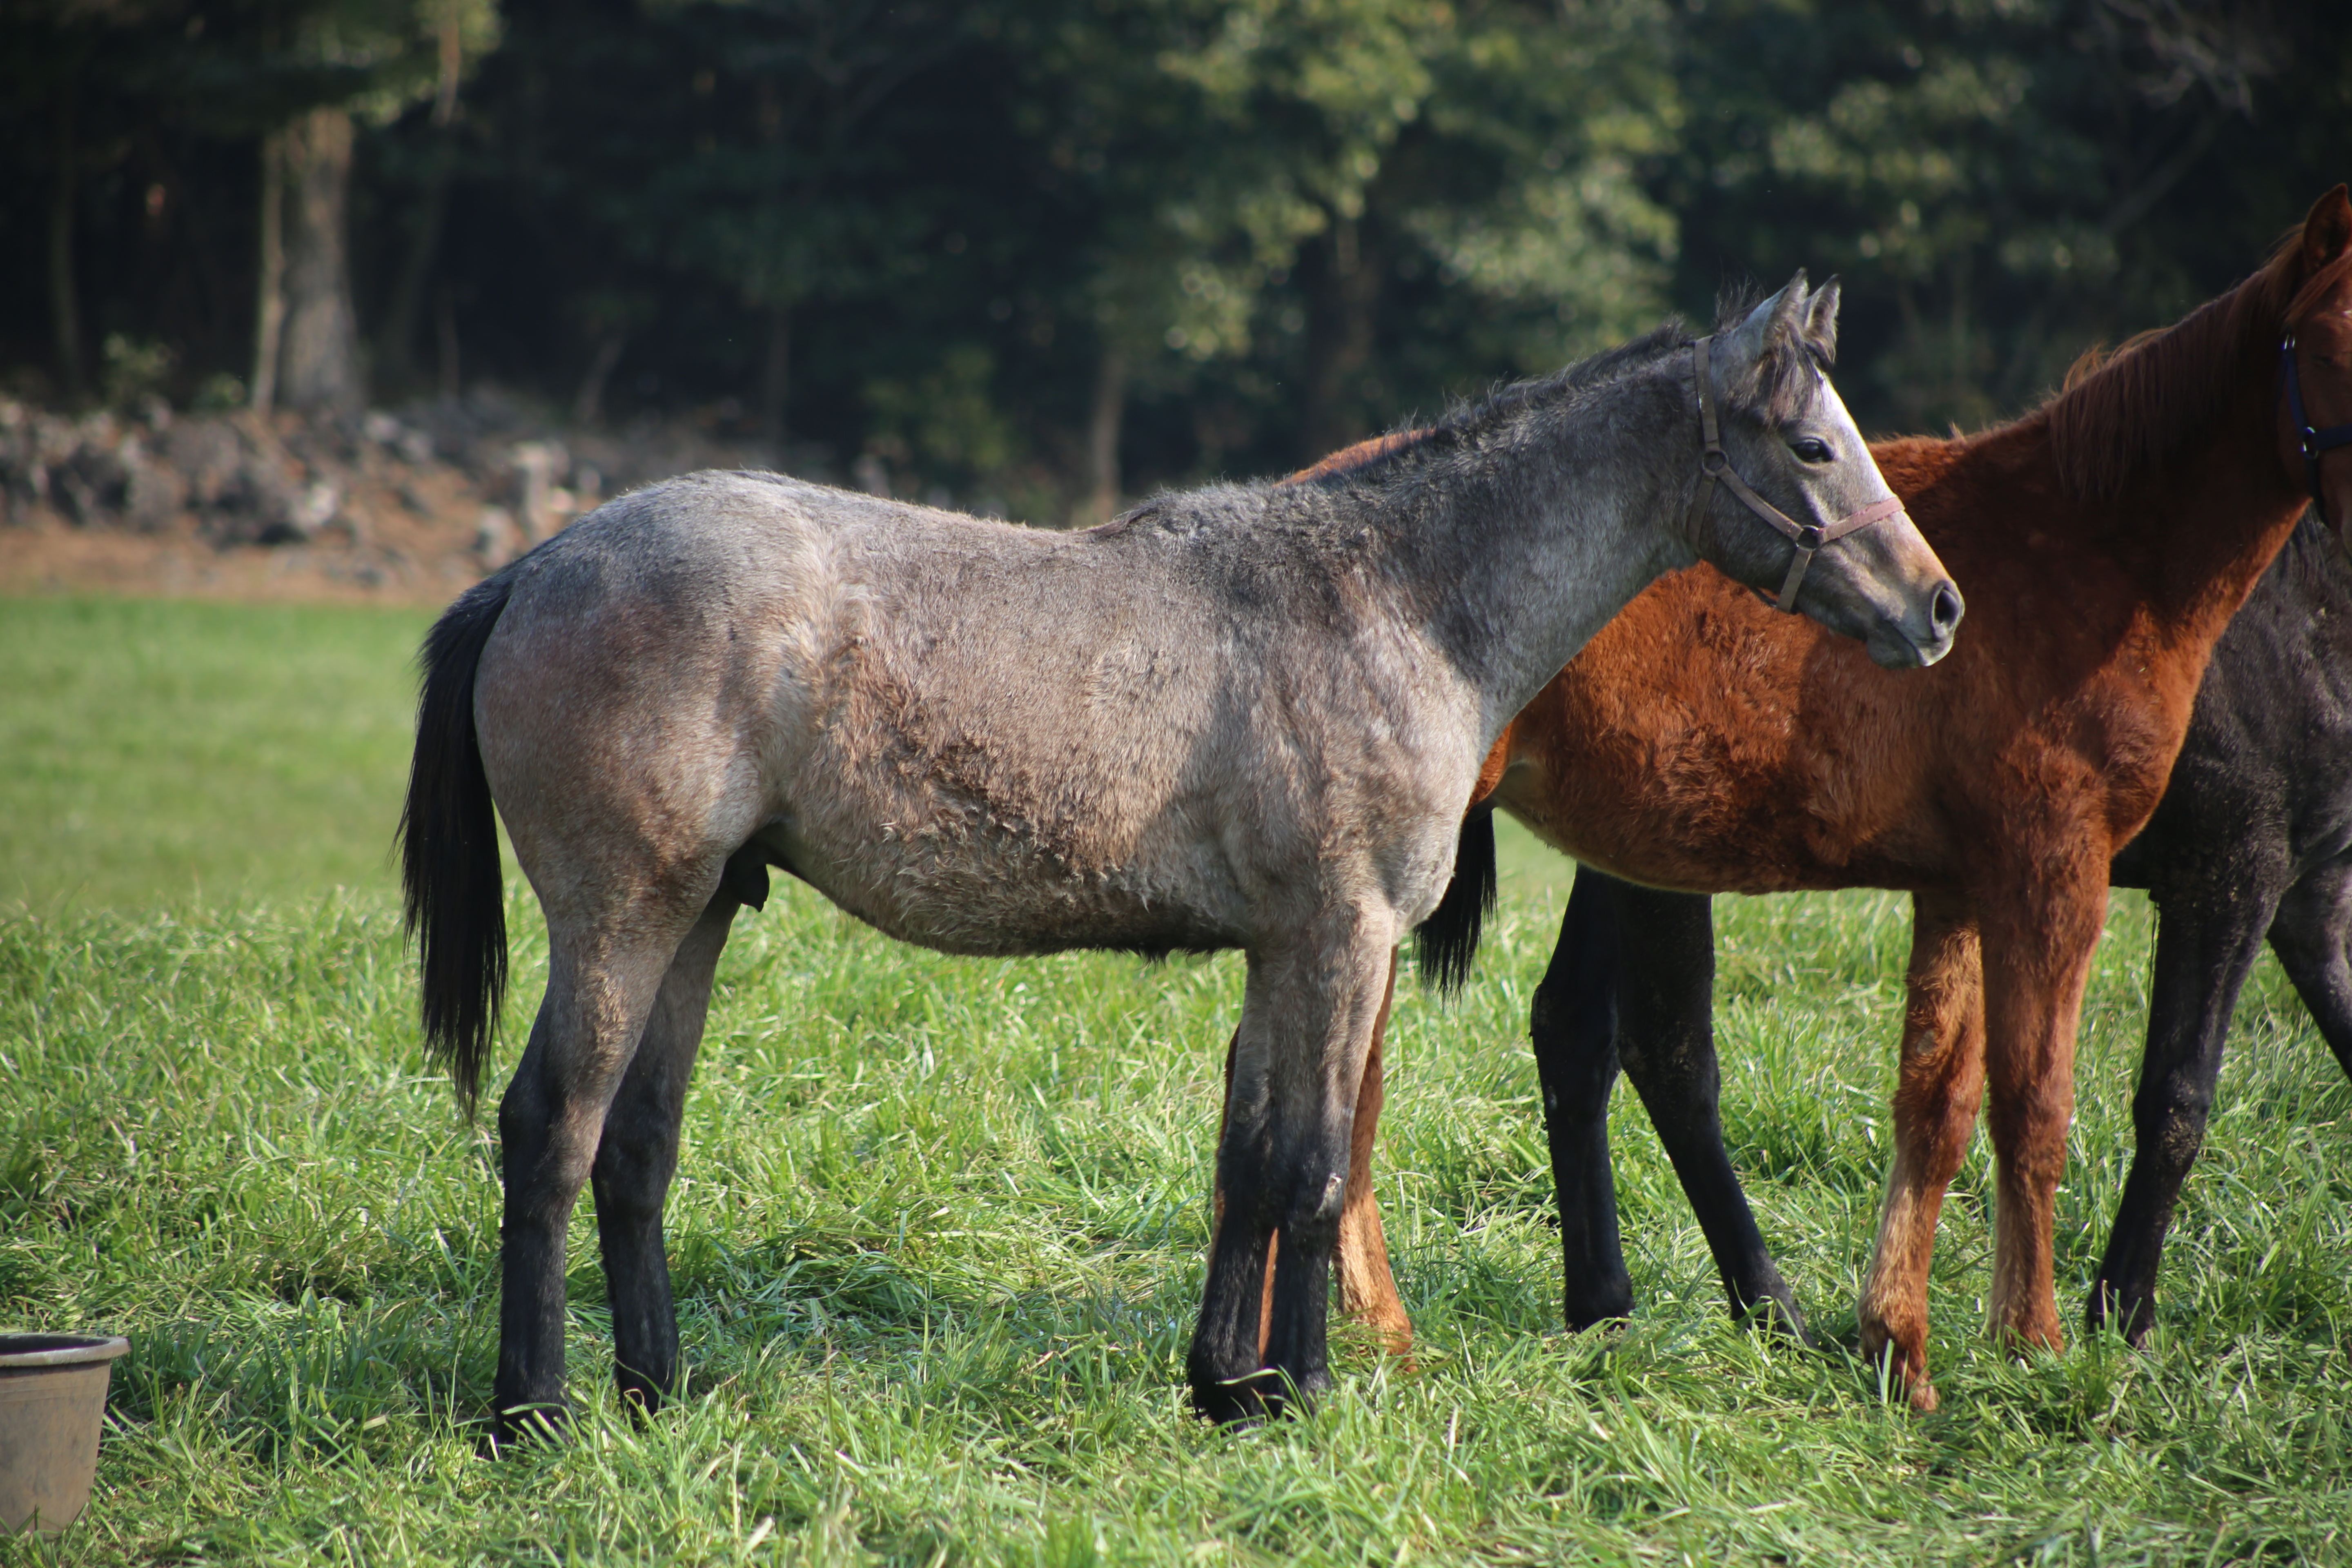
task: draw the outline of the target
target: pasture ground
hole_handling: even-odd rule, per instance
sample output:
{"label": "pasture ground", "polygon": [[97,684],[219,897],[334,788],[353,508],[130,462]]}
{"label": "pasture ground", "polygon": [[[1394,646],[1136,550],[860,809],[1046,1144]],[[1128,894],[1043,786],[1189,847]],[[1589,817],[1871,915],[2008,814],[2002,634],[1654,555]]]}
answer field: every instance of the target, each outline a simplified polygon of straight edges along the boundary
{"label": "pasture ground", "polygon": [[[1349,1344],[1337,1392],[1312,1418],[1241,1433],[1205,1429],[1184,1411],[1180,1370],[1200,1287],[1216,1074],[1239,998],[1238,961],[954,961],[887,942],[786,880],[727,952],[669,1229],[692,1391],[643,1429],[614,1411],[589,1204],[572,1232],[574,1442],[494,1463],[476,1454],[495,1353],[497,1200],[489,1130],[463,1124],[417,1051],[412,984],[383,852],[402,780],[414,614],[14,600],[0,605],[0,1325],[126,1331],[92,1510],[61,1542],[0,1542],[0,1563],[584,1563],[2340,1562],[2352,1560],[2351,1090],[2267,961],[2241,1007],[2214,1130],[2173,1234],[2159,1331],[2145,1354],[2108,1339],[2014,1363],[1979,1337],[1990,1246],[1983,1140],[1948,1205],[1934,1279],[1939,1414],[1913,1417],[1853,1355],[1853,1308],[1879,1194],[1906,908],[1892,895],[1718,900],[1727,1119],[1767,1233],[1830,1350],[1813,1354],[1731,1326],[1698,1231],[1631,1095],[1612,1122],[1638,1316],[1622,1330],[1568,1336],[1558,1326],[1558,1250],[1524,1016],[1556,929],[1562,879],[1524,843],[1476,983],[1450,1010],[1401,986],[1380,1183],[1421,1352],[1412,1369]],[[2151,926],[2144,900],[2119,897],[2089,1000],[2057,1259],[2066,1312],[2077,1314],[2124,1173]],[[518,979],[499,1060],[509,1068],[544,970],[535,910],[517,883]]]}

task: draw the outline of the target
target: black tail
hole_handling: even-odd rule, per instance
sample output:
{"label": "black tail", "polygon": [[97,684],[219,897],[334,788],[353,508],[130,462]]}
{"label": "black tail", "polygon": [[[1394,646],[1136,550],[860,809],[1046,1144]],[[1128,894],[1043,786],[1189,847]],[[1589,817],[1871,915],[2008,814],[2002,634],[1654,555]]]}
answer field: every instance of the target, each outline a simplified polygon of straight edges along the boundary
{"label": "black tail", "polygon": [[428,1057],[449,1068],[461,1106],[470,1118],[509,975],[497,816],[484,771],[474,721],[475,674],[484,647],[509,599],[512,581],[502,573],[463,594],[432,627],[420,651],[421,688],[410,784],[397,833],[401,849],[406,929],[420,941],[421,1008]]}
{"label": "black tail", "polygon": [[1417,930],[1417,953],[1423,982],[1445,995],[1456,992],[1466,983],[1478,947],[1484,919],[1496,909],[1497,895],[1497,865],[1492,806],[1471,810],[1462,825],[1453,879],[1436,909]]}

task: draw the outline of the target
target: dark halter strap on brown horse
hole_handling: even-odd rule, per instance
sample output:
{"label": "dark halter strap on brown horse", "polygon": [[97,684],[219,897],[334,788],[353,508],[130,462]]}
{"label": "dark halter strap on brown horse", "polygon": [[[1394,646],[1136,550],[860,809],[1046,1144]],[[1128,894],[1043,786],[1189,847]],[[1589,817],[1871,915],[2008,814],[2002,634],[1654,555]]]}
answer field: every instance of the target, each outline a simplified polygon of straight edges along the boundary
{"label": "dark halter strap on brown horse", "polygon": [[[2331,450],[2352,445],[2352,423],[2315,429],[2309,420],[2301,393],[2294,353],[2297,342],[2294,334],[2289,331],[2281,342],[2281,374],[2297,436],[2298,450],[2305,464],[2307,487],[2315,511],[2323,527],[2330,527],[2322,481],[2322,459]],[[2344,525],[2352,529],[2352,518],[2347,518]]]}
{"label": "dark halter strap on brown horse", "polygon": [[1747,508],[1789,539],[1795,550],[1789,570],[1777,595],[1756,591],[1758,597],[1777,610],[1795,614],[1795,598],[1815,552],[1827,544],[1860,530],[1904,513],[1901,499],[1891,495],[1829,525],[1799,524],[1752,489],[1731,467],[1720,441],[1719,428],[1710,388],[1708,347],[1711,338],[1702,336],[1691,343],[1702,436],[1701,474],[1689,521],[1694,531],[1703,519],[1719,479]]}

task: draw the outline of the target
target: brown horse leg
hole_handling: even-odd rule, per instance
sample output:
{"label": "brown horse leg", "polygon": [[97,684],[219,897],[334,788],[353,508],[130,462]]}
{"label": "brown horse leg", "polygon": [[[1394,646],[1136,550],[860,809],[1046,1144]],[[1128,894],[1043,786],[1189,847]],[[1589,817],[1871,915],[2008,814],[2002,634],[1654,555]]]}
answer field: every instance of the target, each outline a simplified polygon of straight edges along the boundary
{"label": "brown horse leg", "polygon": [[1895,1153],[1870,1271],[1858,1313],[1865,1354],[1874,1360],[1888,1353],[1916,1410],[1932,1411],[1937,1404],[1927,1363],[1927,1289],[1935,1233],[1947,1187],[1958,1169],[1972,1133],[1984,1083],[1984,1016],[1979,938],[1971,910],[1959,895],[1937,892],[1915,894],[1915,927],[1894,1119]]}
{"label": "brown horse leg", "polygon": [[[1350,1168],[1335,1260],[1339,1268],[1342,1311],[1365,1325],[1392,1355],[1410,1357],[1412,1337],[1412,1323],[1394,1286],[1370,1170],[1383,1095],[1382,1043],[1393,995],[1397,961],[1392,953],[1388,982],[1360,1089],[1350,1142]],[[1270,1239],[1265,1286],[1262,1297],[1258,1342],[1262,1357],[1271,1326],[1274,1268],[1280,1240],[1278,1232]],[[1225,1208],[1222,1186],[1213,1190],[1213,1250]],[[1230,1041],[1224,1071],[1225,1094],[1229,1099],[1239,1031]],[[1221,1107],[1219,1142],[1222,1146],[1226,1114]]]}
{"label": "brown horse leg", "polygon": [[1347,1190],[1336,1250],[1343,1312],[1368,1329],[1391,1355],[1411,1357],[1412,1326],[1393,1283],[1371,1168],[1380,1115],[1384,1097],[1382,1047],[1395,985],[1396,958],[1392,952],[1386,992],[1376,1022],[1355,1107]]}
{"label": "brown horse leg", "polygon": [[2045,860],[2023,897],[1984,914],[1986,1064],[1990,1121],[1997,1159],[1996,1260],[1988,1315],[1990,1332],[2014,1344],[2063,1349],[2064,1341],[2054,1297],[2053,1244],[2056,1190],[2064,1167],[2065,1138],[2074,1102],[2074,1063],[2083,992],[2106,910],[2105,858],[2102,855],[2086,866]]}

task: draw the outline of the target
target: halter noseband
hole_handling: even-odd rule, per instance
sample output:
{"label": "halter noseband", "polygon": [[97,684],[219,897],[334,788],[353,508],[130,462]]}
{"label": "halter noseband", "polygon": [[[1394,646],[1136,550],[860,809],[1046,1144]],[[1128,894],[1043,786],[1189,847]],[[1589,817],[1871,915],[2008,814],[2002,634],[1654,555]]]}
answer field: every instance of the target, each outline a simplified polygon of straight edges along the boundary
{"label": "halter noseband", "polygon": [[[1716,482],[1720,479],[1747,508],[1790,541],[1795,550],[1787,575],[1776,596],[1753,589],[1759,598],[1778,611],[1795,614],[1795,599],[1815,552],[1836,540],[1905,512],[1902,500],[1892,494],[1829,525],[1799,524],[1752,489],[1731,467],[1720,441],[1718,424],[1710,392],[1708,347],[1710,337],[1700,337],[1692,343],[1703,444],[1700,478],[1689,520],[1694,537],[1710,502]],[[2352,426],[2345,426],[2338,441],[2352,441]]]}
{"label": "halter noseband", "polygon": [[2285,386],[2290,414],[2295,427],[2299,450],[2306,468],[2307,487],[2320,524],[2330,528],[2322,485],[2321,460],[2328,451],[2352,444],[2352,423],[2315,430],[2309,422],[2300,390],[2298,372],[2294,353],[2296,341],[2293,331],[2284,336],[2281,348],[2282,375]]}

